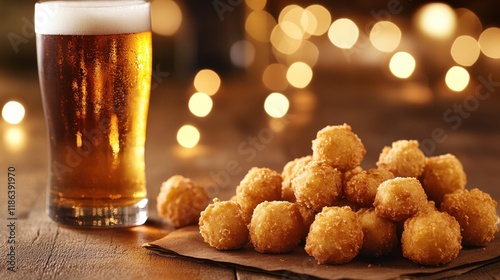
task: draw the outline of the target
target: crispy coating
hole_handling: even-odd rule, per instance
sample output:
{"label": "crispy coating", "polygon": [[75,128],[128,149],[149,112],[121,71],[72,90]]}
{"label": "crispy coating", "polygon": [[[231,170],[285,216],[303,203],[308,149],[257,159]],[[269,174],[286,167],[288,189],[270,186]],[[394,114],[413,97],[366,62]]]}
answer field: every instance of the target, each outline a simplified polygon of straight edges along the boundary
{"label": "crispy coating", "polygon": [[438,205],[440,205],[445,194],[450,193],[456,190],[464,189],[466,184],[466,176],[461,163],[454,155],[448,154],[444,155],[438,156],[428,158],[423,172],[420,178],[423,187],[429,199],[434,201]]}
{"label": "crispy coating", "polygon": [[410,218],[418,212],[428,207],[427,197],[420,183],[416,178],[408,177],[395,177],[397,178],[387,180],[381,183],[378,188],[375,198],[374,204],[377,215],[387,218],[393,221],[400,222]]}
{"label": "crispy coating", "polygon": [[348,207],[337,207],[325,207],[316,217],[310,228],[306,241],[305,250],[310,256],[314,257],[318,264],[341,264],[349,262],[357,256],[362,246],[363,240],[363,230],[358,216]]}
{"label": "crispy coating", "polygon": [[414,140],[400,140],[393,142],[391,147],[386,146],[383,149],[376,164],[380,168],[389,170],[397,177],[418,177],[423,173],[426,158],[423,152],[420,150],[418,141]]}
{"label": "crispy coating", "polygon": [[378,257],[389,254],[398,244],[397,227],[396,223],[385,218],[376,215],[374,208],[365,209],[357,210],[357,214],[360,220],[363,230],[363,244],[359,254],[370,257]]}
{"label": "crispy coating", "polygon": [[390,179],[394,179],[394,175],[390,171],[383,169],[368,169],[370,170],[363,171],[351,176],[350,179],[345,182],[343,190],[345,198],[350,201],[358,204],[363,207],[372,207],[374,201],[378,186],[383,182]]}
{"label": "crispy coating", "polygon": [[343,172],[343,183],[345,186],[345,183],[351,179],[354,175],[358,174],[363,171],[362,167],[360,166],[358,166],[353,169]]}
{"label": "crispy coating", "polygon": [[221,201],[216,198],[205,210],[200,213],[199,226],[200,233],[206,243],[219,250],[232,250],[244,247],[248,242],[249,232],[240,207],[235,201]]}
{"label": "crispy coating", "polygon": [[310,226],[313,222],[317,213],[317,212],[312,209],[309,208],[304,205],[299,203],[295,203],[301,214],[303,223],[303,232],[302,236],[301,241],[305,241],[305,237],[306,238],[309,231]]}
{"label": "crispy coating", "polygon": [[342,196],[342,176],[341,172],[322,161],[315,161],[313,160],[306,165],[301,171],[299,175],[292,180],[292,184],[297,202],[303,204],[312,209],[320,213],[323,207],[335,205]]}
{"label": "crispy coating", "polygon": [[250,240],[256,251],[262,253],[285,253],[291,251],[301,240],[303,228],[303,224],[302,217],[299,210],[295,204],[287,201],[266,201],[259,204],[255,209],[249,226]]}
{"label": "crispy coating", "polygon": [[360,165],[366,153],[365,147],[362,142],[356,134],[352,132],[351,127],[346,124],[333,126],[328,126],[318,131],[316,139],[312,141],[313,159],[326,161],[331,166],[343,172],[353,169]]}
{"label": "crispy coating", "polygon": [[432,211],[425,213],[421,213],[405,221],[404,225],[404,229],[401,240],[401,244],[403,256],[419,264],[434,266],[448,263],[457,257],[461,248],[461,243],[460,226],[454,218],[445,212]]}
{"label": "crispy coating", "polygon": [[254,167],[249,170],[236,189],[236,200],[243,212],[244,217],[247,223],[250,222],[254,208],[261,202],[266,201],[280,200],[281,196],[282,178],[280,174],[275,171],[268,168],[262,168]]}
{"label": "crispy coating", "polygon": [[286,201],[295,202],[296,200],[293,190],[292,185],[292,181],[299,173],[302,168],[308,163],[312,160],[312,156],[308,155],[300,158],[297,158],[293,160],[288,162],[284,167],[281,175],[283,179],[282,186],[282,199]]}
{"label": "crispy coating", "polygon": [[162,184],[160,191],[157,197],[157,211],[160,217],[177,228],[197,223],[201,212],[209,204],[210,200],[203,187],[197,184],[193,181],[180,175],[174,175]]}
{"label": "crispy coating", "polygon": [[495,233],[498,231],[496,210],[497,206],[497,202],[492,199],[490,195],[476,188],[469,191],[464,189],[456,191],[450,194],[445,195],[440,209],[450,214],[457,220],[461,227],[464,246],[484,246],[495,238]]}

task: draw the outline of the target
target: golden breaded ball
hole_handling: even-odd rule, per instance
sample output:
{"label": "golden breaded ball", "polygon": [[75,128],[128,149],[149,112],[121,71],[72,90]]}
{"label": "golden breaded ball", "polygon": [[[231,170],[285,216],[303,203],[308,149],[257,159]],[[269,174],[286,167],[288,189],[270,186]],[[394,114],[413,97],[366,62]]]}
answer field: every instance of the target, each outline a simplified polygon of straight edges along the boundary
{"label": "golden breaded ball", "polygon": [[390,171],[382,169],[368,169],[370,170],[363,171],[351,176],[349,180],[344,183],[344,187],[343,189],[345,198],[350,201],[358,204],[363,207],[372,207],[378,187],[381,183],[387,180],[395,178],[394,176]]}
{"label": "golden breaded ball", "polygon": [[397,226],[396,223],[385,218],[376,215],[374,208],[365,208],[356,212],[360,220],[363,230],[363,244],[359,254],[370,257],[378,257],[389,254],[398,244]]}
{"label": "golden breaded ball", "polygon": [[353,169],[343,172],[343,183],[345,186],[345,183],[349,180],[355,175],[361,173],[363,171],[362,167],[358,166]]}
{"label": "golden breaded ball", "polygon": [[384,217],[397,222],[401,222],[411,217],[420,211],[428,207],[427,197],[420,183],[416,178],[410,177],[395,177],[397,178],[387,180],[381,183],[378,188],[375,198],[374,204],[377,215]]}
{"label": "golden breaded ball", "polygon": [[460,226],[454,218],[445,212],[432,211],[425,213],[420,213],[413,217],[405,221],[401,241],[402,252],[404,257],[418,264],[434,266],[448,263],[457,257],[461,249],[461,243]]}
{"label": "golden breaded ball", "polygon": [[418,141],[414,140],[400,140],[393,142],[391,147],[386,146],[383,149],[376,164],[380,168],[389,170],[397,177],[419,177],[422,173],[424,169],[426,157],[419,147]]}
{"label": "golden breaded ball", "polygon": [[176,227],[181,227],[197,223],[201,212],[209,204],[210,200],[203,187],[200,186],[190,179],[179,175],[174,175],[162,184],[160,191],[157,197],[157,212],[164,220]]}
{"label": "golden breaded ball", "polygon": [[466,184],[466,176],[461,163],[454,155],[448,154],[444,155],[438,156],[428,158],[423,172],[420,178],[423,187],[429,199],[433,201],[438,205],[440,205],[445,194],[450,193],[456,190],[464,189]]}
{"label": "golden breaded ball", "polygon": [[312,209],[311,209],[304,205],[299,203],[295,203],[301,214],[303,222],[303,232],[301,240],[303,240],[304,241],[309,231],[310,226],[313,222],[317,213],[317,212]]}
{"label": "golden breaded ball", "polygon": [[250,241],[257,252],[264,253],[285,253],[293,249],[301,241],[303,225],[302,217],[299,210],[294,203],[286,201],[266,201],[259,204],[254,210],[249,228],[250,236]]}
{"label": "golden breaded ball", "polygon": [[282,178],[280,174],[275,171],[268,168],[262,168],[254,167],[249,170],[236,189],[236,200],[243,212],[244,217],[247,223],[249,223],[254,209],[260,202],[267,201],[280,200],[281,196]]}
{"label": "golden breaded ball", "polygon": [[349,262],[357,256],[362,246],[363,240],[363,230],[358,216],[348,207],[337,207],[325,207],[316,217],[314,221],[311,225],[309,233],[306,239],[305,251],[311,256],[314,257],[318,264],[341,264]]}
{"label": "golden breaded ball", "polygon": [[219,250],[232,250],[242,248],[248,243],[249,237],[249,232],[239,205],[234,201],[221,201],[216,198],[205,210],[201,212],[199,223],[199,229],[204,241],[213,247]]}
{"label": "golden breaded ball", "polygon": [[319,213],[324,206],[331,206],[336,204],[342,196],[342,176],[341,172],[322,161],[310,161],[302,170],[300,174],[293,179],[292,184],[297,202],[303,204]]}
{"label": "golden breaded ball", "polygon": [[497,223],[497,213],[496,215],[497,202],[492,199],[490,195],[476,188],[471,190],[458,190],[450,194],[446,194],[441,205],[440,209],[450,214],[457,220],[461,227],[464,246],[484,246],[495,238],[495,234],[498,230]]}
{"label": "golden breaded ball", "polygon": [[303,167],[312,160],[312,156],[308,155],[300,158],[297,158],[293,160],[288,162],[284,167],[281,175],[283,179],[282,186],[282,199],[286,201],[295,202],[296,200],[293,190],[292,185],[292,181],[298,174]]}
{"label": "golden breaded ball", "polygon": [[353,169],[360,165],[366,153],[365,147],[357,135],[353,133],[350,126],[344,123],[343,125],[331,126],[326,127],[317,132],[316,139],[312,141],[313,159],[325,161],[333,167],[343,172]]}

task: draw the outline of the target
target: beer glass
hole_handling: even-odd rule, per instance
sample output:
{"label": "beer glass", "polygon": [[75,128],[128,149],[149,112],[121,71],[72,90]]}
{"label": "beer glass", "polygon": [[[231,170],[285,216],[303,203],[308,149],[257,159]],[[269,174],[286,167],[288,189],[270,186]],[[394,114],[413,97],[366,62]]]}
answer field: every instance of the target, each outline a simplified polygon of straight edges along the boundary
{"label": "beer glass", "polygon": [[152,48],[150,26],[150,4],[146,1],[42,1],[35,4],[35,23],[38,69],[44,112],[48,129],[50,155],[47,200],[49,217],[61,224],[79,227],[123,227],[143,224],[147,218],[147,206],[144,153],[146,127],[152,70]]}

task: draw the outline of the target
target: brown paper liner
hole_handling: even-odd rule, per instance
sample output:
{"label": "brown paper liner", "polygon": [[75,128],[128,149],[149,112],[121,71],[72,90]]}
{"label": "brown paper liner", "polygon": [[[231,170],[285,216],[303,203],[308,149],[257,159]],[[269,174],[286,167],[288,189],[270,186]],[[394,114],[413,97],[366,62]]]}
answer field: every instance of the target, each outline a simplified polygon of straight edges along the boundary
{"label": "brown paper liner", "polygon": [[190,226],[175,231],[160,239],[143,245],[143,247],[163,256],[173,256],[186,258],[194,261],[214,263],[226,266],[276,275],[284,277],[305,276],[328,279],[390,279],[405,276],[427,276],[434,279],[461,275],[472,270],[491,263],[500,261],[500,233],[496,233],[496,238],[485,247],[463,249],[455,260],[443,266],[431,267],[418,265],[402,257],[400,250],[396,250],[392,255],[380,258],[366,258],[358,257],[346,264],[340,265],[318,265],[315,260],[304,251],[303,247],[297,246],[292,252],[284,254],[262,254],[253,250],[251,243],[242,249],[231,251],[219,251],[204,243],[197,226]]}

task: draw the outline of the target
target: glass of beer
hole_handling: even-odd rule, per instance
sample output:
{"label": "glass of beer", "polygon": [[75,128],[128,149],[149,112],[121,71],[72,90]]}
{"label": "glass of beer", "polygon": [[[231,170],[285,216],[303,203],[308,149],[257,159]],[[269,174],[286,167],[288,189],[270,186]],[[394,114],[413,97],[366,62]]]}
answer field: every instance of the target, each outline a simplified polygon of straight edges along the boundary
{"label": "glass of beer", "polygon": [[152,69],[152,50],[150,18],[150,4],[146,1],[125,0],[119,1],[95,1],[40,1],[35,6],[35,23],[38,69],[44,112],[48,129],[50,157],[47,199],[49,217],[62,225],[81,227],[125,227],[143,224],[147,218],[147,206],[144,152]]}

